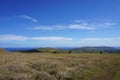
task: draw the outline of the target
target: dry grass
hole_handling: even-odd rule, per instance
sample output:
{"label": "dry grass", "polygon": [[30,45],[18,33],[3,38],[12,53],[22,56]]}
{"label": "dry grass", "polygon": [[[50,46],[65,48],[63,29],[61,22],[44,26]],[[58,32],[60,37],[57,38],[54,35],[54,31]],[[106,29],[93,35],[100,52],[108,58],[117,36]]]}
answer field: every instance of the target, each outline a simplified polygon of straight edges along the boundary
{"label": "dry grass", "polygon": [[26,54],[18,53],[11,53],[9,54],[0,54],[0,80],[120,80],[120,54],[59,54],[39,53]]}
{"label": "dry grass", "polygon": [[0,54],[4,54],[9,53],[9,52],[1,48],[0,49]]}

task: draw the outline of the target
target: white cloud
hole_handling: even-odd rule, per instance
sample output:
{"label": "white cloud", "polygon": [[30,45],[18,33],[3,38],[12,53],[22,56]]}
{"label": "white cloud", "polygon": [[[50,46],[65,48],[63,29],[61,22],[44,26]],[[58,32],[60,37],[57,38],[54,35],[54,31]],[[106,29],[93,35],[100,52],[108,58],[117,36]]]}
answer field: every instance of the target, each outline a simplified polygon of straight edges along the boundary
{"label": "white cloud", "polygon": [[[98,46],[102,45],[113,46],[117,46],[118,44],[118,47],[120,43],[119,40],[120,42],[120,37],[105,37],[101,38],[97,37],[84,38],[78,39],[80,38],[70,38],[66,37],[54,36],[48,36],[38,37],[40,36],[32,37],[22,36],[11,34],[7,34],[3,35],[0,35],[0,41],[6,43],[8,41],[13,41],[11,42],[18,41],[27,41],[25,42],[30,41],[34,42],[38,41],[43,42],[41,41],[45,42],[43,41],[49,41],[47,42],[51,41],[55,42],[53,41],[60,41],[54,44],[58,46],[60,45],[58,44],[63,44],[71,46],[87,46],[94,45],[92,46],[97,45]],[[48,44],[46,45],[50,45],[52,44]],[[67,41],[65,42],[62,41]]]}
{"label": "white cloud", "polygon": [[96,19],[94,20],[95,19],[87,21],[83,20],[75,20],[76,23],[83,24],[81,25],[87,24],[87,26],[99,29],[102,28],[108,28],[116,25],[117,24],[110,20],[98,20]]}
{"label": "white cloud", "polygon": [[104,28],[108,28],[117,24],[110,22],[106,22],[99,25]]}
{"label": "white cloud", "polygon": [[57,30],[70,29],[83,30],[95,30],[97,28],[91,27],[90,28],[88,24],[71,24],[69,25],[64,25],[50,26],[42,26],[30,27],[26,29],[37,30]]}
{"label": "white cloud", "polygon": [[43,41],[68,41],[72,40],[72,38],[60,37],[56,36],[42,37],[32,37],[20,36],[12,34],[6,34],[4,35],[0,35],[0,41],[23,41],[30,40]]}
{"label": "white cloud", "polygon": [[97,25],[101,28],[109,28],[116,25],[116,23],[112,22],[102,22],[104,23],[100,23]]}
{"label": "white cloud", "polygon": [[31,17],[27,15],[23,15],[19,17],[30,20],[35,23],[39,22],[37,20],[37,19]]}
{"label": "white cloud", "polygon": [[86,46],[120,46],[120,42],[118,41],[120,41],[120,37],[102,37],[104,38],[96,37],[93,37],[89,38],[85,38],[77,39],[75,43],[76,45],[77,47],[77,45]]}
{"label": "white cloud", "polygon": [[89,21],[79,20],[74,20],[77,22],[73,24],[63,25],[59,25],[47,26],[43,26],[39,25],[41,26],[30,27],[26,29],[37,30],[61,30],[65,29],[78,30],[93,30],[91,31],[98,29],[105,28],[109,28],[117,24],[110,21],[91,21],[87,22]]}
{"label": "white cloud", "polygon": [[12,34],[6,34],[4,35],[0,35],[0,41],[23,41],[28,40],[28,38],[24,36],[19,36]]}
{"label": "white cloud", "polygon": [[84,41],[103,41],[101,42],[110,41],[117,41],[115,40],[119,41],[120,39],[120,37],[112,37],[108,38],[84,38],[79,40]]}
{"label": "white cloud", "polygon": [[69,25],[68,28],[71,29],[77,29],[90,30],[95,30],[97,28],[89,27],[88,25],[82,24],[71,24],[73,25]]}
{"label": "white cloud", "polygon": [[38,40],[49,41],[59,41],[63,40],[64,41],[69,41],[73,39],[71,38],[60,37],[56,37],[55,36],[51,37],[34,37],[30,39],[34,40]]}
{"label": "white cloud", "polygon": [[106,22],[105,25],[107,26],[111,26],[116,24],[114,23]]}
{"label": "white cloud", "polygon": [[38,26],[36,27],[32,27],[30,29],[30,27],[26,29],[37,30],[60,30],[65,28],[65,26]]}

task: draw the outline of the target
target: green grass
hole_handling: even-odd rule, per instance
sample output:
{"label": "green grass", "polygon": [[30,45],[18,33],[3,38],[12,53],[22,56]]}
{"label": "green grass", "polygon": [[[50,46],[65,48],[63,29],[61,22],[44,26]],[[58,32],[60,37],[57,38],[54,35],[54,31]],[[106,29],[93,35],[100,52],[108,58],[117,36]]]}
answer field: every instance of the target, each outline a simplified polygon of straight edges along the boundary
{"label": "green grass", "polygon": [[82,54],[58,54],[40,53],[42,54],[36,53],[27,54],[15,53],[11,53],[7,54],[0,54],[0,80],[120,80],[120,54]]}

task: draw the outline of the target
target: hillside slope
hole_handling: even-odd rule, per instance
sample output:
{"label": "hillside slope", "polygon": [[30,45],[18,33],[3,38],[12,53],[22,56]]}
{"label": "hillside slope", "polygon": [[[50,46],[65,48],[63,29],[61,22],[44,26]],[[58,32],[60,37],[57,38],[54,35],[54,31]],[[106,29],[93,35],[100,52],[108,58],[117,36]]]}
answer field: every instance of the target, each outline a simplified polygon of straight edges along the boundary
{"label": "hillside slope", "polygon": [[120,80],[120,54],[82,54],[53,54],[45,53],[47,54],[41,53],[42,54],[37,53],[33,54],[23,54],[19,53],[15,52],[17,53],[8,54],[4,55],[0,54],[0,80]]}
{"label": "hillside slope", "polygon": [[99,47],[84,47],[72,49],[70,50],[74,52],[79,52],[92,53],[120,53],[120,50],[112,47],[108,47],[103,46]]}
{"label": "hillside slope", "polygon": [[4,54],[9,53],[9,52],[2,48],[0,48],[0,54]]}
{"label": "hillside slope", "polygon": [[39,48],[27,50],[20,50],[14,52],[19,52],[32,53],[36,52],[41,53],[120,53],[120,50],[116,48],[110,47],[106,47],[102,46],[100,47],[85,47],[75,48],[67,50],[54,48],[44,47],[46,48]]}
{"label": "hillside slope", "polygon": [[69,50],[65,50],[54,48],[44,47],[46,48],[39,48],[27,50],[18,50],[13,52],[17,52],[30,53],[35,53],[33,52],[42,53],[69,53]]}

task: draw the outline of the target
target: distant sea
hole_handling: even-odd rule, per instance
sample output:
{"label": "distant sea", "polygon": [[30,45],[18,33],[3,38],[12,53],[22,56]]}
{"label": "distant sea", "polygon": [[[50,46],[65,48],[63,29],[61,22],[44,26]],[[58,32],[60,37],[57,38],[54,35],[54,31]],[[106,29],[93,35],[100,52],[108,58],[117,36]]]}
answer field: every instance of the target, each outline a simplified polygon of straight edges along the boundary
{"label": "distant sea", "polygon": [[33,49],[35,48],[3,48],[6,50],[12,52],[12,51],[23,50],[28,50]]}

